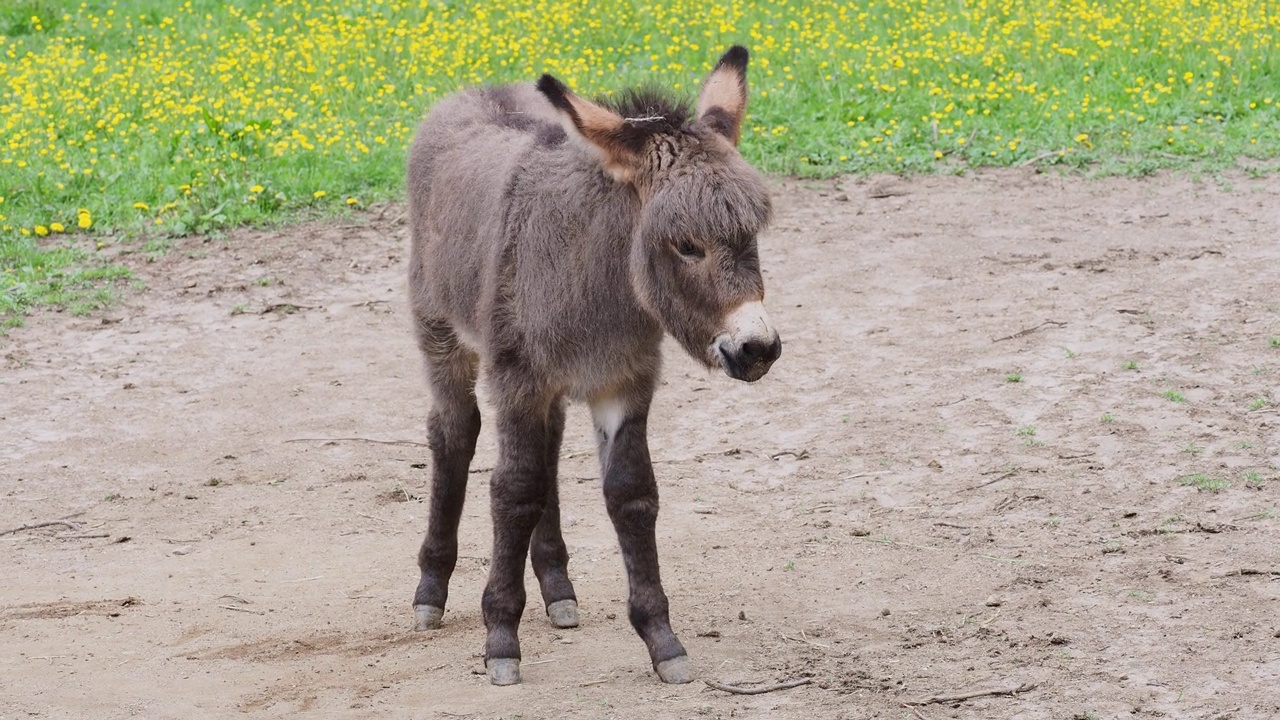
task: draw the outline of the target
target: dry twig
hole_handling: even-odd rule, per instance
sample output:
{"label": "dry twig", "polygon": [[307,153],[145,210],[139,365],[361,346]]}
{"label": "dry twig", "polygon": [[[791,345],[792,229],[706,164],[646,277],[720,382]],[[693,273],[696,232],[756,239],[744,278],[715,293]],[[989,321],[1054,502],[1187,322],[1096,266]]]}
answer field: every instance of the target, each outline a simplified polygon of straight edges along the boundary
{"label": "dry twig", "polygon": [[936,695],[922,700],[910,701],[905,702],[904,705],[927,705],[931,704],[957,702],[985,696],[1011,696],[1030,691],[1036,687],[1038,683],[1024,682],[1014,688],[970,691],[947,695]]}
{"label": "dry twig", "polygon": [[1216,579],[1231,577],[1250,576],[1261,576],[1280,577],[1280,570],[1265,570],[1250,568],[1240,568],[1218,575],[1212,576]]}
{"label": "dry twig", "polygon": [[1065,322],[1051,320],[1047,320],[1036,326],[1022,330],[1013,334],[1007,336],[994,339],[992,343],[1020,338],[1031,334],[1047,326],[1064,327],[1068,324]]}
{"label": "dry twig", "polygon": [[57,521],[51,521],[24,525],[16,528],[0,531],[0,536],[10,535],[31,530],[48,527],[61,526],[71,530],[75,530],[79,529],[79,525],[75,523],[62,520]]}
{"label": "dry twig", "polygon": [[356,437],[335,437],[331,438],[296,438],[285,440],[284,443],[311,442],[319,442],[324,443],[335,442],[362,442],[378,444],[419,447],[428,447],[428,444],[404,440],[384,440]]}
{"label": "dry twig", "polygon": [[217,607],[224,609],[241,612],[249,613],[257,615],[263,615],[267,614],[263,611],[229,605],[218,605]]}
{"label": "dry twig", "polygon": [[712,680],[703,680],[709,687],[729,693],[741,695],[755,695],[793,688],[812,683],[812,678],[800,678],[774,684],[750,688],[723,684]]}

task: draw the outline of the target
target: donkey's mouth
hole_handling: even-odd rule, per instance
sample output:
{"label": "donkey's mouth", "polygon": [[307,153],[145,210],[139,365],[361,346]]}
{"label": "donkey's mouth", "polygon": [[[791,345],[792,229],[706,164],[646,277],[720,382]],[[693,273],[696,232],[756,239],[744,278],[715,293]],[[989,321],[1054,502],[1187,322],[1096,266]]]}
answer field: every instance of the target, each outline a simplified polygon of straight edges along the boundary
{"label": "donkey's mouth", "polygon": [[719,365],[732,379],[748,382],[755,382],[767,374],[773,363],[780,357],[782,344],[778,335],[774,333],[766,341],[755,337],[739,344],[727,336],[718,337],[709,349]]}

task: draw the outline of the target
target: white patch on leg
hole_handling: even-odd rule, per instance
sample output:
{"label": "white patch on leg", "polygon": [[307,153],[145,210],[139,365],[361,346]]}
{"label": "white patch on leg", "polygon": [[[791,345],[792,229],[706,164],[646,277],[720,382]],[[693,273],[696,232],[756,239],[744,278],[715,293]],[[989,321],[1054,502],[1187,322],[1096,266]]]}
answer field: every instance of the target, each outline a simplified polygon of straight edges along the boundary
{"label": "white patch on leg", "polygon": [[594,423],[598,432],[603,433],[606,438],[613,439],[625,418],[627,407],[623,401],[616,397],[608,397],[591,401],[590,405]]}

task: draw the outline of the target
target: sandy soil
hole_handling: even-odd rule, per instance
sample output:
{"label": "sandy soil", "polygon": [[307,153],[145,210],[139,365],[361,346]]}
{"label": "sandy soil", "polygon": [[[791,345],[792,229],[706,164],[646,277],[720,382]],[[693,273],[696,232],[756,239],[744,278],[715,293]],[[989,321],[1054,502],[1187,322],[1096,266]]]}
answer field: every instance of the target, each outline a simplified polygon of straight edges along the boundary
{"label": "sandy soil", "polygon": [[[658,683],[626,619],[624,574],[603,505],[586,410],[573,407],[561,465],[566,534],[584,622],[579,630],[552,629],[534,590],[523,627],[524,684],[492,689],[482,675],[479,598],[489,552],[486,483],[496,446],[486,429],[476,461],[446,627],[427,633],[408,632],[429,470],[424,441],[425,393],[402,299],[405,231],[399,206],[336,223],[186,241],[153,263],[128,256],[147,288],[97,317],[38,316],[0,342],[0,531],[63,519],[66,523],[0,535],[0,718],[612,718],[1272,718],[1280,714],[1280,349],[1269,342],[1280,335],[1280,179],[1234,178],[1233,187],[1171,178],[1089,181],[1008,171],[967,178],[850,179],[837,183],[777,182],[777,225],[761,242],[771,312],[784,337],[785,353],[768,378],[751,387],[701,370],[672,347],[650,431],[664,502],[659,534],[674,623],[702,678],[741,683],[811,678],[811,685],[753,696]],[[1025,685],[1025,692],[909,707],[904,702]],[[1195,474],[1230,484],[1217,492],[1182,483]]]}

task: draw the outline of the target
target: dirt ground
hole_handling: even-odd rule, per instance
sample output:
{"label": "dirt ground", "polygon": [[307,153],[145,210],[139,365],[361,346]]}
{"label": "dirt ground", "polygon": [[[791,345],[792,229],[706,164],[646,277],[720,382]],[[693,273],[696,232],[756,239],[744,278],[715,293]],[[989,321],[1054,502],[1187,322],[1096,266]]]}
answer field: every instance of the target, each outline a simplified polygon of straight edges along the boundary
{"label": "dirt ground", "polygon": [[[153,262],[126,256],[148,288],[94,317],[41,314],[0,342],[0,531],[62,519],[65,523],[0,535],[0,718],[927,718],[1272,718],[1280,716],[1280,293],[1280,178],[1089,180],[1012,171],[971,176],[776,183],[777,223],[760,241],[770,310],[784,340],[784,356],[761,383],[746,386],[700,369],[672,345],[650,428],[663,502],[658,536],[673,619],[701,678],[741,684],[811,678],[811,685],[751,696],[659,683],[626,619],[624,570],[603,506],[587,411],[572,407],[560,477],[572,576],[583,608],[582,628],[557,631],[547,623],[530,572],[523,685],[493,689],[482,674],[480,598],[490,537],[486,485],[496,446],[487,427],[476,457],[445,628],[413,634],[411,603],[429,479],[425,392],[405,313],[403,208],[392,206],[350,220],[184,241]],[[1022,687],[1024,692],[908,706],[911,701]]]}

